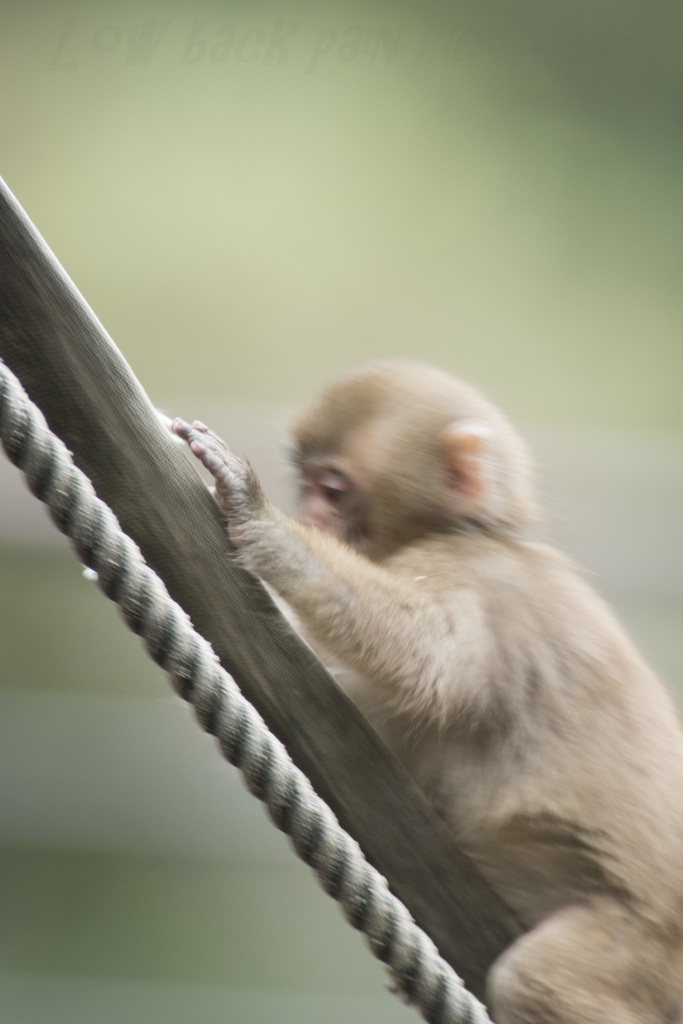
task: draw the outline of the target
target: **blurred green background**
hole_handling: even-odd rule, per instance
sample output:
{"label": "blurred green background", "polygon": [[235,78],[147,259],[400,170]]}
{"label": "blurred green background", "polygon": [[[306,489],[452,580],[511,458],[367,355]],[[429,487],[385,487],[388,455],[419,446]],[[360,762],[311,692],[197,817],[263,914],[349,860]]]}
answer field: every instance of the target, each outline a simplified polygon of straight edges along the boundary
{"label": "blurred green background", "polygon": [[[489,2],[150,3],[4,2],[0,7],[0,172],[121,348],[156,404],[176,413],[208,419],[253,460],[277,501],[288,501],[280,444],[288,410],[347,365],[380,355],[426,359],[470,379],[506,408],[537,450],[541,487],[549,508],[548,532],[584,564],[677,694],[683,679],[683,549],[680,526],[683,490],[683,8],[664,2]],[[409,1021],[417,1016],[385,992],[382,972],[200,731],[81,570],[11,466],[0,463],[0,1017],[16,1024],[319,1021]]]}

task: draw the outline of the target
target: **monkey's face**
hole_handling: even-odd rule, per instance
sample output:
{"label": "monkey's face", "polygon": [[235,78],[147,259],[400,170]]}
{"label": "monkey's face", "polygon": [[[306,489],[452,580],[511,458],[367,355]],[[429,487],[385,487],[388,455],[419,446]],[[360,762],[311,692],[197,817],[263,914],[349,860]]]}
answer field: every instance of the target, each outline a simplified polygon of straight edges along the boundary
{"label": "monkey's face", "polygon": [[304,524],[316,527],[356,547],[362,546],[362,542],[367,530],[365,503],[362,492],[350,473],[335,460],[330,458],[309,458],[299,462],[299,518]]}
{"label": "monkey's face", "polygon": [[[293,458],[299,482],[299,521],[333,535],[373,560],[382,560],[394,551],[426,534],[451,529],[454,509],[447,493],[444,459],[437,440],[418,420],[416,425],[409,417],[386,414],[382,417],[361,417],[359,422],[351,422],[333,438],[327,436],[306,438],[304,443],[296,436]],[[325,428],[329,422],[323,417],[320,427]]]}
{"label": "monkey's face", "polygon": [[334,384],[300,414],[293,425],[293,459],[300,481],[299,513],[303,522],[333,534],[373,560],[381,561],[402,547],[430,534],[489,529],[517,530],[533,518],[524,446],[502,415],[474,390],[452,378],[426,367],[388,363],[372,365]]}
{"label": "monkey's face", "polygon": [[[366,436],[363,430],[364,445],[355,445],[358,435],[351,433],[341,452],[304,454],[297,452],[294,457],[299,481],[298,517],[301,522],[332,535],[372,560],[381,560],[398,548],[428,532],[448,528],[444,512],[434,503],[438,487],[432,487],[432,498],[428,499],[422,484],[431,475],[413,452],[413,458],[385,458],[392,471],[385,475],[361,452],[378,454],[379,445],[365,446]],[[419,480],[413,479],[419,469]]]}

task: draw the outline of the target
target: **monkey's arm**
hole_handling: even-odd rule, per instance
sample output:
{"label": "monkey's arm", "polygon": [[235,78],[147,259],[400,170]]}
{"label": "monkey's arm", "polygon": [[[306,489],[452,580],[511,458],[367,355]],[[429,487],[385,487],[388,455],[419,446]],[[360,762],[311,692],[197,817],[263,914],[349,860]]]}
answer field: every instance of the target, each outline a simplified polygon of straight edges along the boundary
{"label": "monkey's arm", "polygon": [[384,698],[401,709],[439,718],[450,717],[460,707],[473,709],[490,702],[485,651],[491,646],[481,641],[487,625],[476,593],[469,589],[449,594],[448,600],[437,600],[423,584],[418,570],[398,573],[371,562],[330,535],[298,523],[274,508],[265,496],[251,467],[199,422],[189,425],[177,419],[172,427],[215,478],[215,498],[228,519],[228,530],[243,566],[266,581],[295,609],[308,631],[350,667],[384,690]]}

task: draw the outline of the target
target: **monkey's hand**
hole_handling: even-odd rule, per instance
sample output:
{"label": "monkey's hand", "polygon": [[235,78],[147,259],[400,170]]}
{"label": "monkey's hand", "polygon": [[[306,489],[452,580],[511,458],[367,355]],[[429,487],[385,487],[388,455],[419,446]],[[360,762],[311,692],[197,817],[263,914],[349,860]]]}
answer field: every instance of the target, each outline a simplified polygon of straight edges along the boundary
{"label": "monkey's hand", "polygon": [[248,463],[233,453],[225,443],[203,423],[197,420],[191,425],[177,417],[171,425],[172,431],[187,442],[191,451],[214,477],[215,483],[213,494],[218,504],[228,521],[228,530],[230,538],[237,548],[241,548],[253,540],[254,527],[268,519],[268,513],[271,507],[264,494],[255,473]]}

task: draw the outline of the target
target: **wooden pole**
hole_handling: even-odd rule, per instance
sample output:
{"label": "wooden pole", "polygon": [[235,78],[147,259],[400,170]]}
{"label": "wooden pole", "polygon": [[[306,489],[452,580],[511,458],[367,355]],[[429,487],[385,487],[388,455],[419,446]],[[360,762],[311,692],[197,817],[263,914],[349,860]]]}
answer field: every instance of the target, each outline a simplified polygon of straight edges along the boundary
{"label": "wooden pole", "polygon": [[258,581],[230,564],[230,544],[217,508],[193,467],[160,425],[152,405],[121,354],[4,183],[0,179],[0,353],[93,484],[198,629],[211,643],[223,664],[345,826],[474,994],[482,998],[487,967],[520,931],[512,915],[458,849],[409,776],[391,756],[359,712],[281,616]]}

